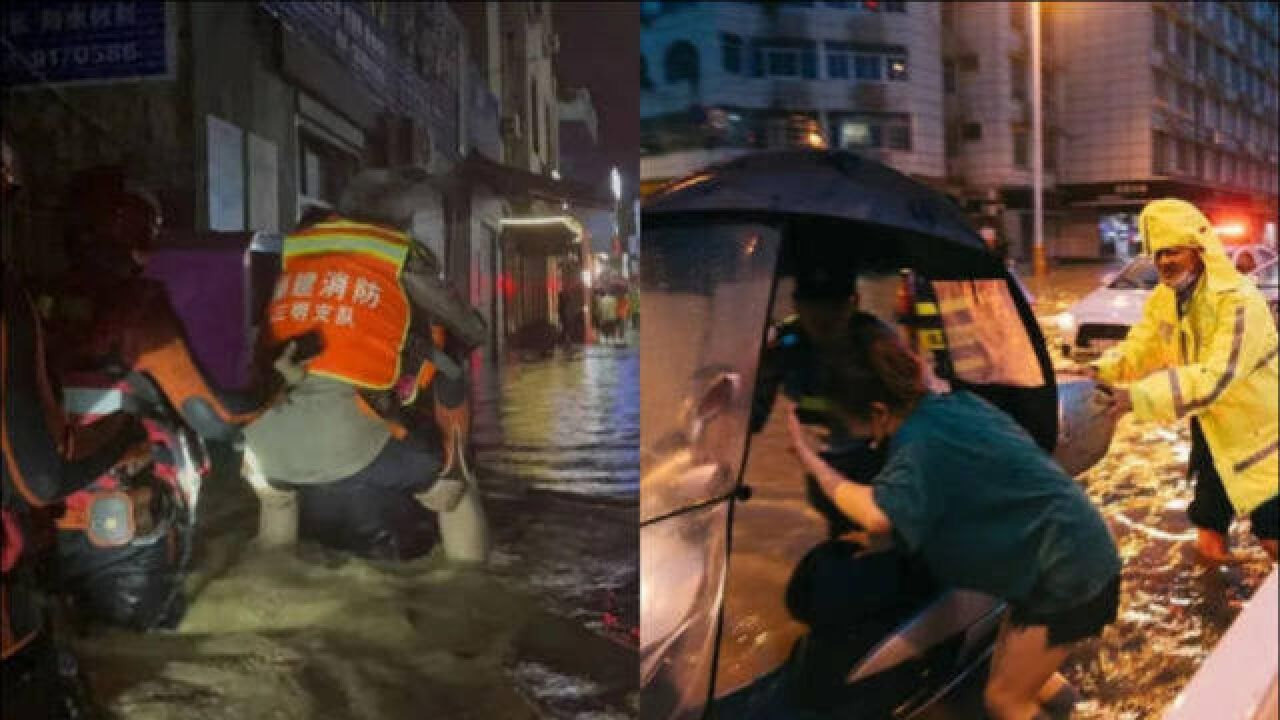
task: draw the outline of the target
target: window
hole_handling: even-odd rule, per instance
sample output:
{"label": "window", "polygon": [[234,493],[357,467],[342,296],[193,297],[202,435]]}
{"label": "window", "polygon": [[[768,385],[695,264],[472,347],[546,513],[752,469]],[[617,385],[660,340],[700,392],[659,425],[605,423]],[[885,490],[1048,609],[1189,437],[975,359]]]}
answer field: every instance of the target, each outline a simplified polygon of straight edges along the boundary
{"label": "window", "polygon": [[1204,147],[1197,144],[1194,148],[1194,174],[1198,177],[1203,178],[1205,174],[1205,164]]}
{"label": "window", "polygon": [[829,53],[827,56],[827,78],[842,79],[849,77],[849,58],[846,53],[840,52],[838,53]]}
{"label": "window", "polygon": [[742,38],[735,34],[721,33],[721,46],[722,68],[727,73],[737,75],[742,73]]}
{"label": "window", "polygon": [[646,58],[643,54],[641,57],[641,88],[645,90],[653,90],[653,84],[650,76]]}
{"label": "window", "polygon": [[886,124],[888,147],[892,149],[908,151],[911,150],[911,135],[909,123],[905,119],[901,122],[890,122]]}
{"label": "window", "polygon": [[955,63],[949,59],[943,62],[943,69],[944,91],[948,94],[954,94],[957,88],[956,81],[956,70]]}
{"label": "window", "polygon": [[860,80],[881,81],[883,77],[881,55],[858,54],[854,56],[855,77]]}
{"label": "window", "polygon": [[1022,59],[1013,59],[1010,64],[1011,72],[1011,95],[1014,99],[1025,101],[1028,97],[1028,91],[1027,87],[1028,77],[1028,69],[1027,62]]}
{"label": "window", "polygon": [[1176,163],[1178,172],[1183,173],[1190,173],[1193,161],[1191,149],[1191,145],[1187,140],[1179,139],[1176,148],[1177,152]]}
{"label": "window", "polygon": [[902,1],[887,1],[882,3],[884,12],[891,13],[906,13],[907,9],[906,7],[907,3]]}
{"label": "window", "polygon": [[682,40],[672,43],[667,49],[664,62],[666,84],[672,84],[687,81],[696,86],[699,82],[700,76],[698,52],[691,42]]}
{"label": "window", "polygon": [[1024,168],[1028,167],[1029,162],[1028,157],[1029,157],[1028,140],[1029,136],[1027,130],[1015,130],[1013,133],[1013,160],[1015,167]]}
{"label": "window", "polygon": [[1169,45],[1169,32],[1168,21],[1163,12],[1155,11],[1153,14],[1153,44],[1156,49],[1161,50],[1165,50]]}
{"label": "window", "polygon": [[836,137],[841,148],[849,149],[866,148],[885,148],[908,151],[912,148],[910,115],[903,113],[849,113],[836,116]]}
{"label": "window", "polygon": [[945,147],[945,155],[949,158],[957,157],[959,154],[959,148],[961,140],[960,135],[960,126],[956,124],[947,124],[944,143]]}
{"label": "window", "polygon": [[1170,155],[1169,140],[1168,136],[1163,133],[1155,130],[1152,134],[1152,152],[1153,156],[1152,169],[1154,174],[1160,175],[1167,174],[1170,168]]}
{"label": "window", "polygon": [[1195,66],[1198,71],[1205,72],[1209,72],[1210,68],[1211,54],[1211,48],[1207,39],[1203,36],[1197,35],[1195,43]]}
{"label": "window", "polygon": [[1179,58],[1189,62],[1192,58],[1192,49],[1190,33],[1187,27],[1180,23],[1175,25],[1175,52]]}
{"label": "window", "polygon": [[1193,110],[1193,91],[1191,86],[1186,83],[1179,83],[1177,91],[1177,106],[1179,111],[1188,115],[1192,114]]}
{"label": "window", "polygon": [[982,139],[982,125],[979,123],[965,123],[963,127],[963,137],[965,141],[978,141]]}
{"label": "window", "polygon": [[757,38],[752,41],[752,75],[756,77],[800,77],[812,79],[817,77],[817,55],[815,43],[811,40],[791,39]]}
{"label": "window", "polygon": [[[300,127],[298,132],[299,194],[309,204],[323,204],[331,207],[335,206],[348,182],[355,174],[359,165],[356,156],[346,149],[325,141],[320,136]],[[299,201],[299,208],[305,203]]]}
{"label": "window", "polygon": [[980,66],[979,57],[975,54],[968,54],[960,57],[959,60],[959,69],[968,72],[975,72],[979,70]]}
{"label": "window", "polygon": [[1170,81],[1168,75],[1164,72],[1160,70],[1153,70],[1153,90],[1156,97],[1167,104],[1171,98]]}
{"label": "window", "polygon": [[906,82],[909,78],[907,60],[906,55],[890,55],[886,57],[887,74],[889,81]]}

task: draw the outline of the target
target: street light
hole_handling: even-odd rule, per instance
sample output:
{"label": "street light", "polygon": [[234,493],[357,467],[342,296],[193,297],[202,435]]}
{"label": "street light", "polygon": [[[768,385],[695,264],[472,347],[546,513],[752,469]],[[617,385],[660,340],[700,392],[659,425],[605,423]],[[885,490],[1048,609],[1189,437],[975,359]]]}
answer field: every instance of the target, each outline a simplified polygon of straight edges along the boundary
{"label": "street light", "polygon": [[1031,44],[1032,144],[1033,228],[1033,268],[1036,278],[1043,278],[1048,272],[1044,244],[1043,211],[1043,156],[1042,133],[1041,66],[1041,2],[1033,1],[1028,3],[1030,16]]}

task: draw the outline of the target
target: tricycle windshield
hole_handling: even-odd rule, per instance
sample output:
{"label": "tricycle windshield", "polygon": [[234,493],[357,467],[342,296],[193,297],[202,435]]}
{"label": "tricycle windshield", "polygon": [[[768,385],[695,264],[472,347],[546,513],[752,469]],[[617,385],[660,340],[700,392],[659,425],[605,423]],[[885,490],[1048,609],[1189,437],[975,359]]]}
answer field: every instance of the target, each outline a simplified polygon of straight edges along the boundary
{"label": "tricycle windshield", "polygon": [[761,224],[713,224],[646,229],[640,277],[646,327],[641,337],[642,428],[641,479],[641,678],[644,718],[700,718],[709,695],[725,573],[730,509],[745,451],[749,410],[776,265],[779,235],[775,227]]}
{"label": "tricycle windshield", "polygon": [[726,495],[737,481],[746,439],[749,406],[775,270],[779,238],[776,228],[758,224],[705,225],[646,229],[641,278],[646,325],[641,340],[642,427],[641,482],[641,521],[645,522]]}

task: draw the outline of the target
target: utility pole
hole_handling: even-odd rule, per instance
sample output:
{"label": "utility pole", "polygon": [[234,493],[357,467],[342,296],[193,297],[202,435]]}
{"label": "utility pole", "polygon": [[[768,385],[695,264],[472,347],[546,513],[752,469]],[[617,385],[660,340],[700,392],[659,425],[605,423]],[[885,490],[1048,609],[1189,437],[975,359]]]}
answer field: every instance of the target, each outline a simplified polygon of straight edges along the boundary
{"label": "utility pole", "polygon": [[1041,88],[1041,3],[1036,1],[1028,2],[1030,17],[1031,50],[1032,142],[1033,237],[1034,241],[1033,258],[1033,268],[1036,278],[1045,278],[1048,268],[1044,245],[1043,209],[1043,149],[1042,136],[1043,128]]}

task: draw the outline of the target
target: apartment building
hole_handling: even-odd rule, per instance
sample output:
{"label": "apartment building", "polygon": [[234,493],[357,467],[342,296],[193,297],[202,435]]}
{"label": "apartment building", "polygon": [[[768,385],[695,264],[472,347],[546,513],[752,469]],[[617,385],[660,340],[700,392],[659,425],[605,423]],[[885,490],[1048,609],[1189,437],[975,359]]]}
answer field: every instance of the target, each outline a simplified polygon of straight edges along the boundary
{"label": "apartment building", "polygon": [[870,2],[645,2],[642,17],[642,177],[648,182],[681,175],[709,161],[760,148],[807,145],[854,148],[883,160],[906,173],[931,182],[941,182],[946,174],[943,153],[942,80],[939,43],[940,5],[935,3]]}
{"label": "apartment building", "polygon": [[1148,199],[1173,195],[1198,203],[1231,240],[1258,240],[1269,231],[1274,239],[1277,205],[1277,130],[1280,18],[1275,4],[1266,2],[1165,2],[1131,3],[1053,3],[1047,19],[1057,38],[1054,62],[1060,66],[1064,96],[1055,113],[1067,140],[1061,159],[1058,186],[1068,219],[1056,251],[1061,257],[1131,252],[1136,214]]}
{"label": "apartment building", "polygon": [[[650,2],[644,4],[642,36],[642,178],[648,187],[727,157],[767,147],[821,144],[861,151],[942,189],[1006,236],[1014,258],[1030,259],[1032,242],[1031,139],[1031,7],[1027,2]],[[1181,196],[1204,206],[1214,221],[1245,240],[1274,236],[1277,188],[1277,7],[1268,2],[1040,2],[1045,241],[1049,257],[1086,258],[1134,253],[1136,214],[1148,199]]]}

